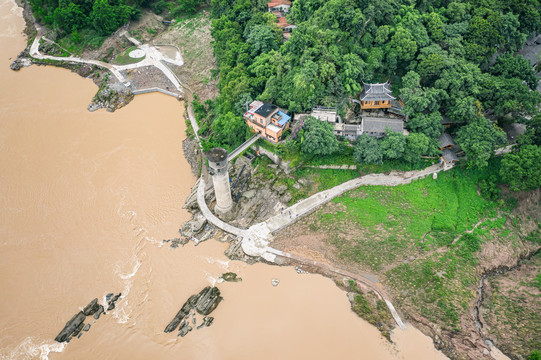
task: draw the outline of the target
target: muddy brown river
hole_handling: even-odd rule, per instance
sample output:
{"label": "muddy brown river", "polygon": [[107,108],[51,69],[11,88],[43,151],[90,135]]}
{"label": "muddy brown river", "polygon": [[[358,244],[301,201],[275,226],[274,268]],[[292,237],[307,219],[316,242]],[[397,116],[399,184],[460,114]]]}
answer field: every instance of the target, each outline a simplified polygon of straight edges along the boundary
{"label": "muddy brown river", "polygon": [[[393,333],[394,345],[387,342],[376,329],[352,313],[345,294],[328,279],[318,275],[299,275],[293,269],[229,261],[223,254],[226,245],[211,240],[196,247],[190,244],[176,249],[161,245],[161,240],[175,237],[179,227],[190,215],[181,208],[195,180],[183,155],[181,142],[184,137],[183,104],[162,94],[138,95],[130,105],[114,113],[99,111],[92,113],[85,110],[97,87],[91,82],[63,69],[33,66],[14,73],[8,65],[25,46],[21,10],[10,0],[0,1],[0,164],[0,359],[227,359],[445,359],[434,348],[430,339],[412,327]],[[162,332],[188,296],[211,284],[225,271],[237,271],[243,282],[218,284],[225,299],[213,314],[215,320],[211,327],[194,330],[184,338]],[[93,323],[89,332],[65,345],[53,340],[69,318],[95,297],[101,298],[109,292],[123,292],[115,310]],[[278,287],[270,285],[273,278],[281,280]]]}

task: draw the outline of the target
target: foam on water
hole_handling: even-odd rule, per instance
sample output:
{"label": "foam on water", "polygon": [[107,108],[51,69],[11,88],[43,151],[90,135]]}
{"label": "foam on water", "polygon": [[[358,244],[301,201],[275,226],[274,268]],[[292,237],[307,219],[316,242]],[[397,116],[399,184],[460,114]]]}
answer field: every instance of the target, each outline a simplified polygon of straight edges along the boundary
{"label": "foam on water", "polygon": [[60,343],[54,342],[50,343],[46,341],[38,341],[32,337],[28,337],[14,349],[5,354],[4,353],[0,354],[0,360],[19,360],[34,359],[38,357],[42,360],[49,360],[48,355],[52,352],[59,353],[63,351],[66,347],[66,343]]}

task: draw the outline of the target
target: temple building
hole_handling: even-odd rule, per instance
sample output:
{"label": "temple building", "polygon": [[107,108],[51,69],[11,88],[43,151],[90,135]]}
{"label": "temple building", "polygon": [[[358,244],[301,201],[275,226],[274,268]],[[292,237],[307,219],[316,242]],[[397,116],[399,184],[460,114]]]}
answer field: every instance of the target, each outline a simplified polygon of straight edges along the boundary
{"label": "temple building", "polygon": [[401,100],[395,98],[392,94],[391,85],[387,82],[383,83],[369,84],[363,83],[363,90],[360,95],[360,105],[362,110],[371,109],[385,109],[389,112],[401,115],[403,104]]}

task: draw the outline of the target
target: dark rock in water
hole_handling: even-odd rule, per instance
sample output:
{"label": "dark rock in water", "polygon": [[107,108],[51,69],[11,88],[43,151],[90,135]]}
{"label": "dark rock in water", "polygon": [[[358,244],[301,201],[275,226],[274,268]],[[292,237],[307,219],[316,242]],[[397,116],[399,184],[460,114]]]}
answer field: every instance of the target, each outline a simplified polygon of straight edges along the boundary
{"label": "dark rock in water", "polygon": [[189,322],[184,321],[181,325],[179,329],[179,336],[183,337],[189,332],[193,329],[192,328],[189,324]]}
{"label": "dark rock in water", "polygon": [[116,294],[118,295],[113,296],[110,294],[111,296],[109,300],[108,301],[109,307],[108,305],[107,311],[113,310],[115,307],[115,302],[120,298],[121,294],[121,293]]}
{"label": "dark rock in water", "polygon": [[88,111],[93,111],[97,110],[104,107],[107,111],[112,112],[128,104],[134,97],[134,95],[129,88],[128,88],[121,83],[114,83],[112,84],[106,85],[100,88],[94,97],[91,103],[88,107]]}
{"label": "dark rock in water", "polygon": [[78,334],[77,338],[79,338],[84,334],[82,332]]}
{"label": "dark rock in water", "polygon": [[91,326],[91,324],[86,324],[83,329],[83,331],[88,332]]}
{"label": "dark rock in water", "polygon": [[106,301],[108,302],[114,295],[113,293],[110,293],[106,295]]}
{"label": "dark rock in water", "polygon": [[10,66],[11,70],[17,71],[20,70],[21,66],[20,62],[17,60],[15,60]]}
{"label": "dark rock in water", "polygon": [[98,310],[100,305],[98,303],[98,299],[96,298],[90,302],[83,310],[83,313],[87,316],[89,316],[95,314]]}
{"label": "dark rock in water", "polygon": [[101,304],[100,306],[99,304],[98,309],[94,315],[94,319],[98,320],[100,316],[103,312],[104,314],[104,308]]}
{"label": "dark rock in water", "polygon": [[79,335],[79,334],[82,330],[85,324],[82,321],[77,327],[73,333],[74,338],[75,336]]}
{"label": "dark rock in water", "polygon": [[[174,331],[180,324],[179,332],[185,333],[183,334],[179,333],[180,336],[184,336],[188,332],[192,330],[186,318],[194,308],[199,313],[203,315],[207,315],[212,312],[223,298],[220,295],[219,288],[207,286],[199,294],[190,296],[190,297],[184,304],[180,310],[173,319],[167,326],[164,331],[167,333]],[[213,318],[209,317],[210,318],[205,317],[208,327],[212,322]],[[192,324],[196,324],[195,316]]]}
{"label": "dark rock in water", "polygon": [[79,327],[79,326],[83,327],[83,322],[86,318],[85,314],[81,311],[72,317],[72,319],[67,322],[65,326],[55,339],[55,341],[59,342],[63,342],[67,340],[70,336],[70,335],[74,334]]}
{"label": "dark rock in water", "polygon": [[177,327],[184,319],[190,312],[191,309],[193,309],[199,298],[199,295],[192,295],[185,303],[180,310],[176,315],[174,318],[168,325],[165,329],[164,332],[168,333],[174,331]]}
{"label": "dark rock in water", "polygon": [[208,317],[206,315],[203,319],[203,325],[204,325],[208,327],[212,324],[214,319],[213,317]]}
{"label": "dark rock in water", "polygon": [[232,272],[229,272],[222,274],[221,278],[225,281],[230,282],[237,282],[242,281],[242,278],[238,277],[237,278],[237,274]]}
{"label": "dark rock in water", "polygon": [[199,295],[200,297],[195,307],[197,312],[202,315],[207,315],[211,313],[218,305],[223,299],[220,295],[220,290],[216,287],[212,287],[208,286],[204,289],[203,289]]}
{"label": "dark rock in water", "polygon": [[169,245],[173,248],[177,248],[180,244],[181,245],[183,246],[189,242],[189,239],[185,237],[181,238],[175,238],[167,241],[171,241],[171,245]]}

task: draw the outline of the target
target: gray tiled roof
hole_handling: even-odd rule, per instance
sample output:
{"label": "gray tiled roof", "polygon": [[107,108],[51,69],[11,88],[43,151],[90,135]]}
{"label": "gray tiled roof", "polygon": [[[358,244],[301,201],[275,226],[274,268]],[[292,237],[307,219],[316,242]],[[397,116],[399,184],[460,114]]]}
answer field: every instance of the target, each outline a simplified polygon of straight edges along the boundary
{"label": "gray tiled roof", "polygon": [[375,84],[369,84],[363,83],[363,90],[360,96],[360,101],[373,101],[392,100],[396,99],[392,96],[392,92],[389,83]]}
{"label": "gray tiled roof", "polygon": [[381,117],[368,117],[362,116],[363,127],[363,131],[371,133],[385,133],[387,126],[391,131],[403,133],[403,119],[396,119]]}
{"label": "gray tiled roof", "polygon": [[453,150],[449,149],[443,149],[442,152],[442,156],[447,163],[449,163],[453,161],[458,161],[458,158],[456,154]]}
{"label": "gray tiled roof", "polygon": [[439,144],[440,148],[444,148],[449,146],[453,146],[456,145],[451,136],[446,132],[443,132],[439,138]]}

